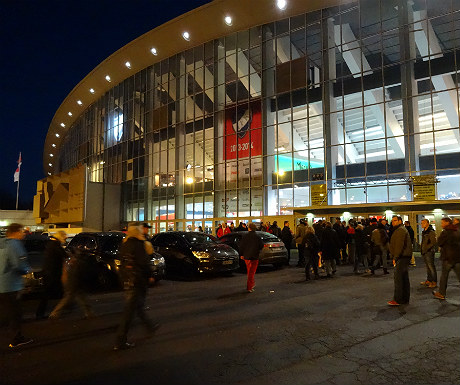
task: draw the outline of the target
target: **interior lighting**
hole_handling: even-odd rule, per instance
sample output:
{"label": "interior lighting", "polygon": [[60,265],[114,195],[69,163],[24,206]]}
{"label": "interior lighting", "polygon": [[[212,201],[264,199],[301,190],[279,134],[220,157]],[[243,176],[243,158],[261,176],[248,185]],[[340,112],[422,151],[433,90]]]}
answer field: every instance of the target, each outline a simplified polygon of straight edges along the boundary
{"label": "interior lighting", "polygon": [[73,115],[72,112],[69,111],[68,114],[68,116],[72,116]]}
{"label": "interior lighting", "polygon": [[150,51],[153,55],[157,56],[158,55],[157,50],[157,49],[153,47],[153,49],[152,47]]}
{"label": "interior lighting", "polygon": [[56,144],[53,143],[52,146],[54,149],[56,146]]}
{"label": "interior lighting", "polygon": [[95,92],[96,91],[92,88],[89,89],[91,90],[89,90],[91,94],[94,94]]}
{"label": "interior lighting", "polygon": [[225,23],[229,26],[233,25],[232,24],[232,17],[228,15],[224,18]]}
{"label": "interior lighting", "polygon": [[65,124],[64,123],[60,123],[60,126],[64,128],[65,126]]}
{"label": "interior lighting", "polygon": [[49,163],[49,166],[52,167],[52,163]]}
{"label": "interior lighting", "polygon": [[128,60],[126,63],[125,61],[125,66],[129,69],[131,69],[131,64]]}
{"label": "interior lighting", "polygon": [[83,104],[81,100],[77,100],[77,104],[81,106]]}
{"label": "interior lighting", "polygon": [[195,180],[191,177],[187,177],[186,179],[186,183],[188,184],[192,184],[194,181]]}
{"label": "interior lighting", "polygon": [[51,176],[51,174],[52,173],[48,172],[48,175]]}
{"label": "interior lighting", "polygon": [[48,155],[51,157],[55,156],[51,153]]}
{"label": "interior lighting", "polygon": [[281,169],[278,171],[278,175],[280,176],[284,176],[285,175],[285,171]]}
{"label": "interior lighting", "polygon": [[106,75],[105,78],[106,81],[111,82],[111,77],[108,75]]}
{"label": "interior lighting", "polygon": [[284,10],[286,8],[287,4],[286,0],[277,0],[277,6],[280,10]]}
{"label": "interior lighting", "polygon": [[185,39],[183,40],[190,41],[190,36],[189,32],[185,31],[182,33],[182,37]]}
{"label": "interior lighting", "polygon": [[60,136],[58,133],[54,134],[57,135],[55,136],[59,138]]}

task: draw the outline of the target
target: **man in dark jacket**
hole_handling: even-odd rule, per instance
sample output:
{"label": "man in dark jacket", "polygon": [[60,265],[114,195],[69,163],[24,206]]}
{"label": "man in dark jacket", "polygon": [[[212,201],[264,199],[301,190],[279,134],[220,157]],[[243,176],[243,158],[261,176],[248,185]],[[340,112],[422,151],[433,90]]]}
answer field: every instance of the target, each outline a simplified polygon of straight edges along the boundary
{"label": "man in dark jacket", "polygon": [[434,291],[433,294],[435,298],[443,300],[445,299],[448,280],[448,276],[451,270],[454,270],[460,282],[460,230],[453,224],[451,219],[447,217],[441,219],[441,225],[443,229],[438,239],[438,244],[441,248],[442,272],[438,292]]}
{"label": "man in dark jacket", "polygon": [[403,224],[401,216],[393,216],[392,223],[394,229],[391,238],[389,248],[393,259],[394,267],[394,300],[388,301],[388,305],[393,306],[397,306],[409,303],[410,295],[410,285],[408,269],[412,255],[412,243],[408,232]]}
{"label": "man in dark jacket", "polygon": [[298,251],[298,260],[297,267],[304,267],[305,265],[304,252],[304,245],[302,242],[304,237],[306,233],[306,226],[305,221],[304,219],[300,219],[300,221],[296,228],[295,241],[297,245]]}
{"label": "man in dark jacket", "polygon": [[248,232],[241,240],[239,248],[240,253],[241,257],[245,261],[247,269],[247,292],[254,292],[255,282],[255,274],[258,266],[259,260],[259,255],[260,251],[264,246],[264,244],[260,237],[255,233],[256,228],[255,224],[251,222],[248,226]]}
{"label": "man in dark jacket", "polygon": [[324,263],[328,279],[336,272],[336,261],[340,253],[340,246],[341,244],[338,236],[336,232],[332,227],[332,222],[326,222],[325,228],[322,234],[320,242],[320,246],[321,256]]}
{"label": "man in dark jacket", "polygon": [[153,324],[147,316],[145,312],[145,300],[149,283],[150,271],[149,258],[146,249],[146,242],[138,226],[129,226],[127,234],[119,251],[119,256],[125,270],[125,276],[128,282],[126,289],[125,305],[122,320],[118,328],[114,350],[122,350],[130,348],[135,344],[127,342],[127,334],[130,326],[135,314],[138,316],[150,333],[156,330],[159,324]]}
{"label": "man in dark jacket", "polygon": [[290,252],[293,235],[291,230],[289,226],[289,221],[284,221],[284,226],[281,232],[281,239],[285,245],[286,248],[288,253],[287,264],[288,265],[289,265],[290,259]]}
{"label": "man in dark jacket", "polygon": [[50,298],[62,298],[63,291],[62,282],[62,276],[63,264],[67,257],[67,254],[63,247],[66,241],[67,235],[65,231],[60,230],[46,242],[43,265],[43,281],[44,287],[36,312],[36,318],[39,319],[46,318],[45,312]]}
{"label": "man in dark jacket", "polygon": [[425,263],[427,272],[427,276],[426,281],[421,282],[422,285],[431,288],[437,287],[437,273],[435,265],[435,254],[436,238],[436,234],[434,230],[430,224],[428,219],[423,219],[421,222],[422,231],[421,254]]}

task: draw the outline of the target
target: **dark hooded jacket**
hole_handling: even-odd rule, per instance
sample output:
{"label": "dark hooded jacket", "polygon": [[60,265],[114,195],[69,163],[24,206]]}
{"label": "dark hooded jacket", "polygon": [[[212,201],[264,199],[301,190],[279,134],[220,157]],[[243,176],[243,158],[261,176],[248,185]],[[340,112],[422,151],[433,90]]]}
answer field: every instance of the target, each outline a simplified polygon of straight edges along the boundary
{"label": "dark hooded jacket", "polygon": [[450,225],[442,231],[438,239],[438,244],[441,249],[441,254],[440,256],[441,260],[446,261],[450,264],[460,263],[460,232],[455,225]]}

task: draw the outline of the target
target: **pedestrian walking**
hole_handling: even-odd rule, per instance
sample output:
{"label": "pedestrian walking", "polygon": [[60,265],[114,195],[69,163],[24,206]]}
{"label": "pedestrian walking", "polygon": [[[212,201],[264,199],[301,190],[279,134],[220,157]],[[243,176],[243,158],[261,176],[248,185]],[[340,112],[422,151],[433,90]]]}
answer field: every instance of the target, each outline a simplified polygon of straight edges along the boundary
{"label": "pedestrian walking", "polygon": [[336,271],[336,261],[340,256],[340,252],[341,242],[336,232],[332,227],[332,222],[326,222],[324,231],[323,231],[321,240],[320,241],[320,246],[321,256],[325,266],[327,278],[331,278]]}
{"label": "pedestrian walking", "polygon": [[145,302],[149,283],[150,273],[149,254],[153,253],[153,248],[150,242],[146,242],[138,226],[129,226],[126,238],[124,239],[119,251],[119,257],[122,262],[125,278],[128,283],[125,287],[125,304],[122,319],[117,330],[114,350],[122,350],[134,347],[134,344],[127,341],[127,335],[134,316],[137,315],[144,325],[149,333],[153,333],[158,328],[159,324],[154,324],[148,317],[145,312]]}
{"label": "pedestrian walking", "polygon": [[367,237],[364,232],[364,228],[362,224],[357,224],[355,231],[355,245],[356,245],[355,249],[356,253],[354,263],[354,268],[353,272],[356,274],[360,274],[359,268],[360,262],[364,267],[366,272],[368,269],[369,244],[367,241]]}
{"label": "pedestrian walking", "polygon": [[67,259],[67,254],[63,247],[66,243],[67,235],[65,231],[59,230],[46,242],[42,272],[43,276],[43,289],[39,303],[36,312],[36,318],[38,319],[47,318],[46,311],[49,299],[54,298],[62,298],[63,293],[62,278],[62,273],[64,261]]}
{"label": "pedestrian walking", "polygon": [[293,235],[291,230],[289,226],[289,221],[284,221],[284,226],[282,230],[281,231],[281,239],[285,245],[288,254],[287,259],[287,263],[286,263],[289,267],[290,259],[290,252]]}
{"label": "pedestrian walking", "polygon": [[84,318],[89,318],[94,316],[94,314],[88,300],[87,289],[88,280],[90,268],[89,267],[91,263],[90,260],[92,257],[83,251],[76,248],[64,264],[62,278],[64,289],[64,296],[49,315],[49,319],[56,319],[61,318],[62,314],[76,303],[79,305],[84,314]]}
{"label": "pedestrian walking", "polygon": [[421,254],[426,266],[427,276],[426,280],[420,283],[422,285],[431,288],[435,288],[437,285],[437,273],[435,265],[435,250],[437,241],[436,238],[436,234],[434,230],[430,224],[428,219],[423,219],[421,222],[422,231]]}
{"label": "pedestrian walking", "polygon": [[306,226],[305,221],[304,219],[300,219],[300,221],[296,228],[295,241],[297,245],[298,253],[298,260],[297,267],[304,267],[305,265],[304,252],[304,245],[302,242],[306,232]]}
{"label": "pedestrian walking", "polygon": [[392,220],[393,232],[391,237],[389,246],[395,268],[394,269],[394,293],[393,300],[388,301],[388,305],[393,306],[398,306],[402,304],[408,304],[410,299],[410,285],[408,269],[412,255],[412,243],[408,232],[403,224],[401,216],[393,216]]}
{"label": "pedestrian walking", "polygon": [[[411,241],[413,247],[414,245],[415,237],[415,233],[411,225],[410,226],[410,221],[406,221],[405,220],[404,225],[409,234]],[[411,257],[410,266],[415,267],[416,265],[415,257],[413,254]]]}
{"label": "pedestrian walking", "polygon": [[442,261],[442,269],[439,287],[439,291],[434,291],[433,293],[434,297],[441,300],[445,300],[449,273],[452,269],[455,272],[459,281],[460,281],[460,231],[457,226],[453,224],[451,218],[446,217],[441,219],[441,225],[443,229],[438,239],[438,244],[441,249],[441,253],[440,257]]}
{"label": "pedestrian walking", "polygon": [[21,224],[13,223],[7,227],[6,234],[6,238],[0,239],[0,309],[9,325],[11,333],[11,337],[9,347],[14,348],[33,342],[33,340],[23,336],[21,327],[22,317],[22,310],[20,298],[20,292],[24,287],[22,275],[30,272],[30,266],[27,259],[27,253],[22,242],[25,235]]}
{"label": "pedestrian walking", "polygon": [[371,240],[374,249],[373,253],[375,257],[373,265],[370,270],[371,270],[371,274],[375,274],[375,270],[377,270],[380,266],[382,264],[384,274],[389,274],[387,266],[388,236],[382,223],[378,223],[377,228],[373,230],[371,236]]}
{"label": "pedestrian walking", "polygon": [[259,256],[260,250],[265,246],[262,240],[255,232],[256,228],[255,224],[251,222],[248,226],[248,233],[243,236],[240,243],[239,249],[241,257],[245,262],[247,269],[247,292],[253,292],[255,287],[255,274],[258,266],[259,260]]}
{"label": "pedestrian walking", "polygon": [[318,254],[320,250],[320,242],[316,235],[313,227],[307,225],[306,229],[306,233],[303,240],[304,248],[305,265],[305,269],[306,281],[310,281],[310,273],[312,267],[315,279],[319,278],[318,268],[318,264],[319,260]]}

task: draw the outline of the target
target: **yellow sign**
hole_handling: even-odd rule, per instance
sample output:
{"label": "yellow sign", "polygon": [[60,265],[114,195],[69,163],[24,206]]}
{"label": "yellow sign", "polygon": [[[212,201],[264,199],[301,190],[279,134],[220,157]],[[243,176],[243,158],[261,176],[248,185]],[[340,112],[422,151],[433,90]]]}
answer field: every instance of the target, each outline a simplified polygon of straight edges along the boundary
{"label": "yellow sign", "polygon": [[311,205],[313,206],[326,205],[328,204],[327,195],[327,185],[325,184],[316,184],[311,186]]}
{"label": "yellow sign", "polygon": [[435,184],[431,184],[419,185],[414,184],[413,187],[413,191],[414,201],[428,201],[435,200],[436,198]]}

